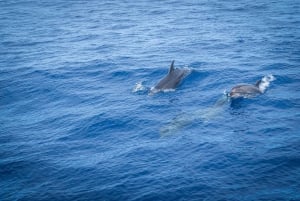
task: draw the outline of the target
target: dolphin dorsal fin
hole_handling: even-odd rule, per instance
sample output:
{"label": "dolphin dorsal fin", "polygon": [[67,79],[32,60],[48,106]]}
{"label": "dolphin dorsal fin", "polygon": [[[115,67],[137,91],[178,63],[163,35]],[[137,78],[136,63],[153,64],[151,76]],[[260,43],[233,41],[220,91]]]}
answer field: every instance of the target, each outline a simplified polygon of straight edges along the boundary
{"label": "dolphin dorsal fin", "polygon": [[174,70],[174,62],[176,61],[173,60],[170,67],[169,72],[169,74],[173,72]]}

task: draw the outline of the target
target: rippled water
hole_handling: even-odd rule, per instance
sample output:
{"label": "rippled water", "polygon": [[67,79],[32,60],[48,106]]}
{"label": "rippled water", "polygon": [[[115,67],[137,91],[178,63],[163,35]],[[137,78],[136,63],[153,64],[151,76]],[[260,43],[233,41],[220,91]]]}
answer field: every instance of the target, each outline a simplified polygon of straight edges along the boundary
{"label": "rippled water", "polygon": [[[12,0],[0,2],[0,200],[300,200],[300,109],[300,2],[295,0],[277,1],[177,1],[104,1]],[[253,83],[271,73],[275,78],[264,94],[250,99],[224,100],[223,92],[240,83]],[[147,89],[155,85],[167,72],[172,59],[176,66],[190,68],[192,72],[175,91],[165,92],[149,95]]]}

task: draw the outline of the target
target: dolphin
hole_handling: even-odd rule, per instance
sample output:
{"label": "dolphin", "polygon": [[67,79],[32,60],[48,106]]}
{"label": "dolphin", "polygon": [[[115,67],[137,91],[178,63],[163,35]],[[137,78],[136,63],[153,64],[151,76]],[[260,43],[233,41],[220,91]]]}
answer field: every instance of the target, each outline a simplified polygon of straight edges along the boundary
{"label": "dolphin", "polygon": [[259,83],[254,84],[256,85],[246,84],[240,84],[233,87],[229,93],[229,97],[234,98],[244,97],[245,98],[254,96],[260,94],[262,94],[262,92],[259,88]]}
{"label": "dolphin", "polygon": [[174,67],[174,63],[175,61],[173,60],[169,69],[169,71],[167,75],[158,82],[155,86],[151,88],[151,92],[154,93],[164,90],[166,90],[175,89],[186,76],[189,75],[189,74],[191,70],[186,68],[187,69],[179,69]]}
{"label": "dolphin", "polygon": [[260,80],[259,80],[254,84],[239,84],[233,87],[227,95],[228,97],[235,98],[241,98],[239,97],[248,98],[253,97],[257,95],[262,94],[264,93],[266,89],[269,85],[271,81],[275,80],[275,78],[271,75],[269,75],[264,77]]}

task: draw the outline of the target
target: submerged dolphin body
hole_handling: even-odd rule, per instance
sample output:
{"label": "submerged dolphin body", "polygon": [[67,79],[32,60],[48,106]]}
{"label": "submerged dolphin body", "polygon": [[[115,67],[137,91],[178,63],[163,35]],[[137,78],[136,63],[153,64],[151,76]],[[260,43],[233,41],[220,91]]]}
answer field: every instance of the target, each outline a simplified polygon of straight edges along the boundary
{"label": "submerged dolphin body", "polygon": [[174,61],[172,61],[168,74],[158,82],[155,86],[156,87],[151,88],[151,92],[154,93],[164,90],[166,90],[175,89],[185,77],[189,74],[191,70],[189,69],[179,69],[174,67]]}
{"label": "submerged dolphin body", "polygon": [[257,81],[254,85],[248,84],[241,84],[237,85],[231,89],[231,90],[227,95],[232,98],[241,98],[239,97],[248,98],[253,97],[260,94],[264,93],[266,89],[269,85],[271,81],[275,80],[274,76],[270,75],[263,77],[261,80]]}

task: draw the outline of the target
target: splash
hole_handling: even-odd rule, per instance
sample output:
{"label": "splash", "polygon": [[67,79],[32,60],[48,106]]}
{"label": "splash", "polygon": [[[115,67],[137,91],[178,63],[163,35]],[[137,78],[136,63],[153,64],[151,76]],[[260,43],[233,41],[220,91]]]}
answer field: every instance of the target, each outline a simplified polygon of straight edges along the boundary
{"label": "splash", "polygon": [[142,92],[144,92],[148,90],[147,87],[146,88],[143,84],[143,81],[136,83],[133,89],[132,90],[133,93]]}
{"label": "splash", "polygon": [[171,92],[173,92],[177,89],[156,89],[155,87],[151,87],[150,92],[149,94],[152,95],[159,92],[162,92],[166,93]]}
{"label": "splash", "polygon": [[276,79],[273,75],[267,75],[265,76],[261,79],[261,83],[259,84],[259,88],[262,93],[264,93],[267,88],[269,87],[270,83]]}

